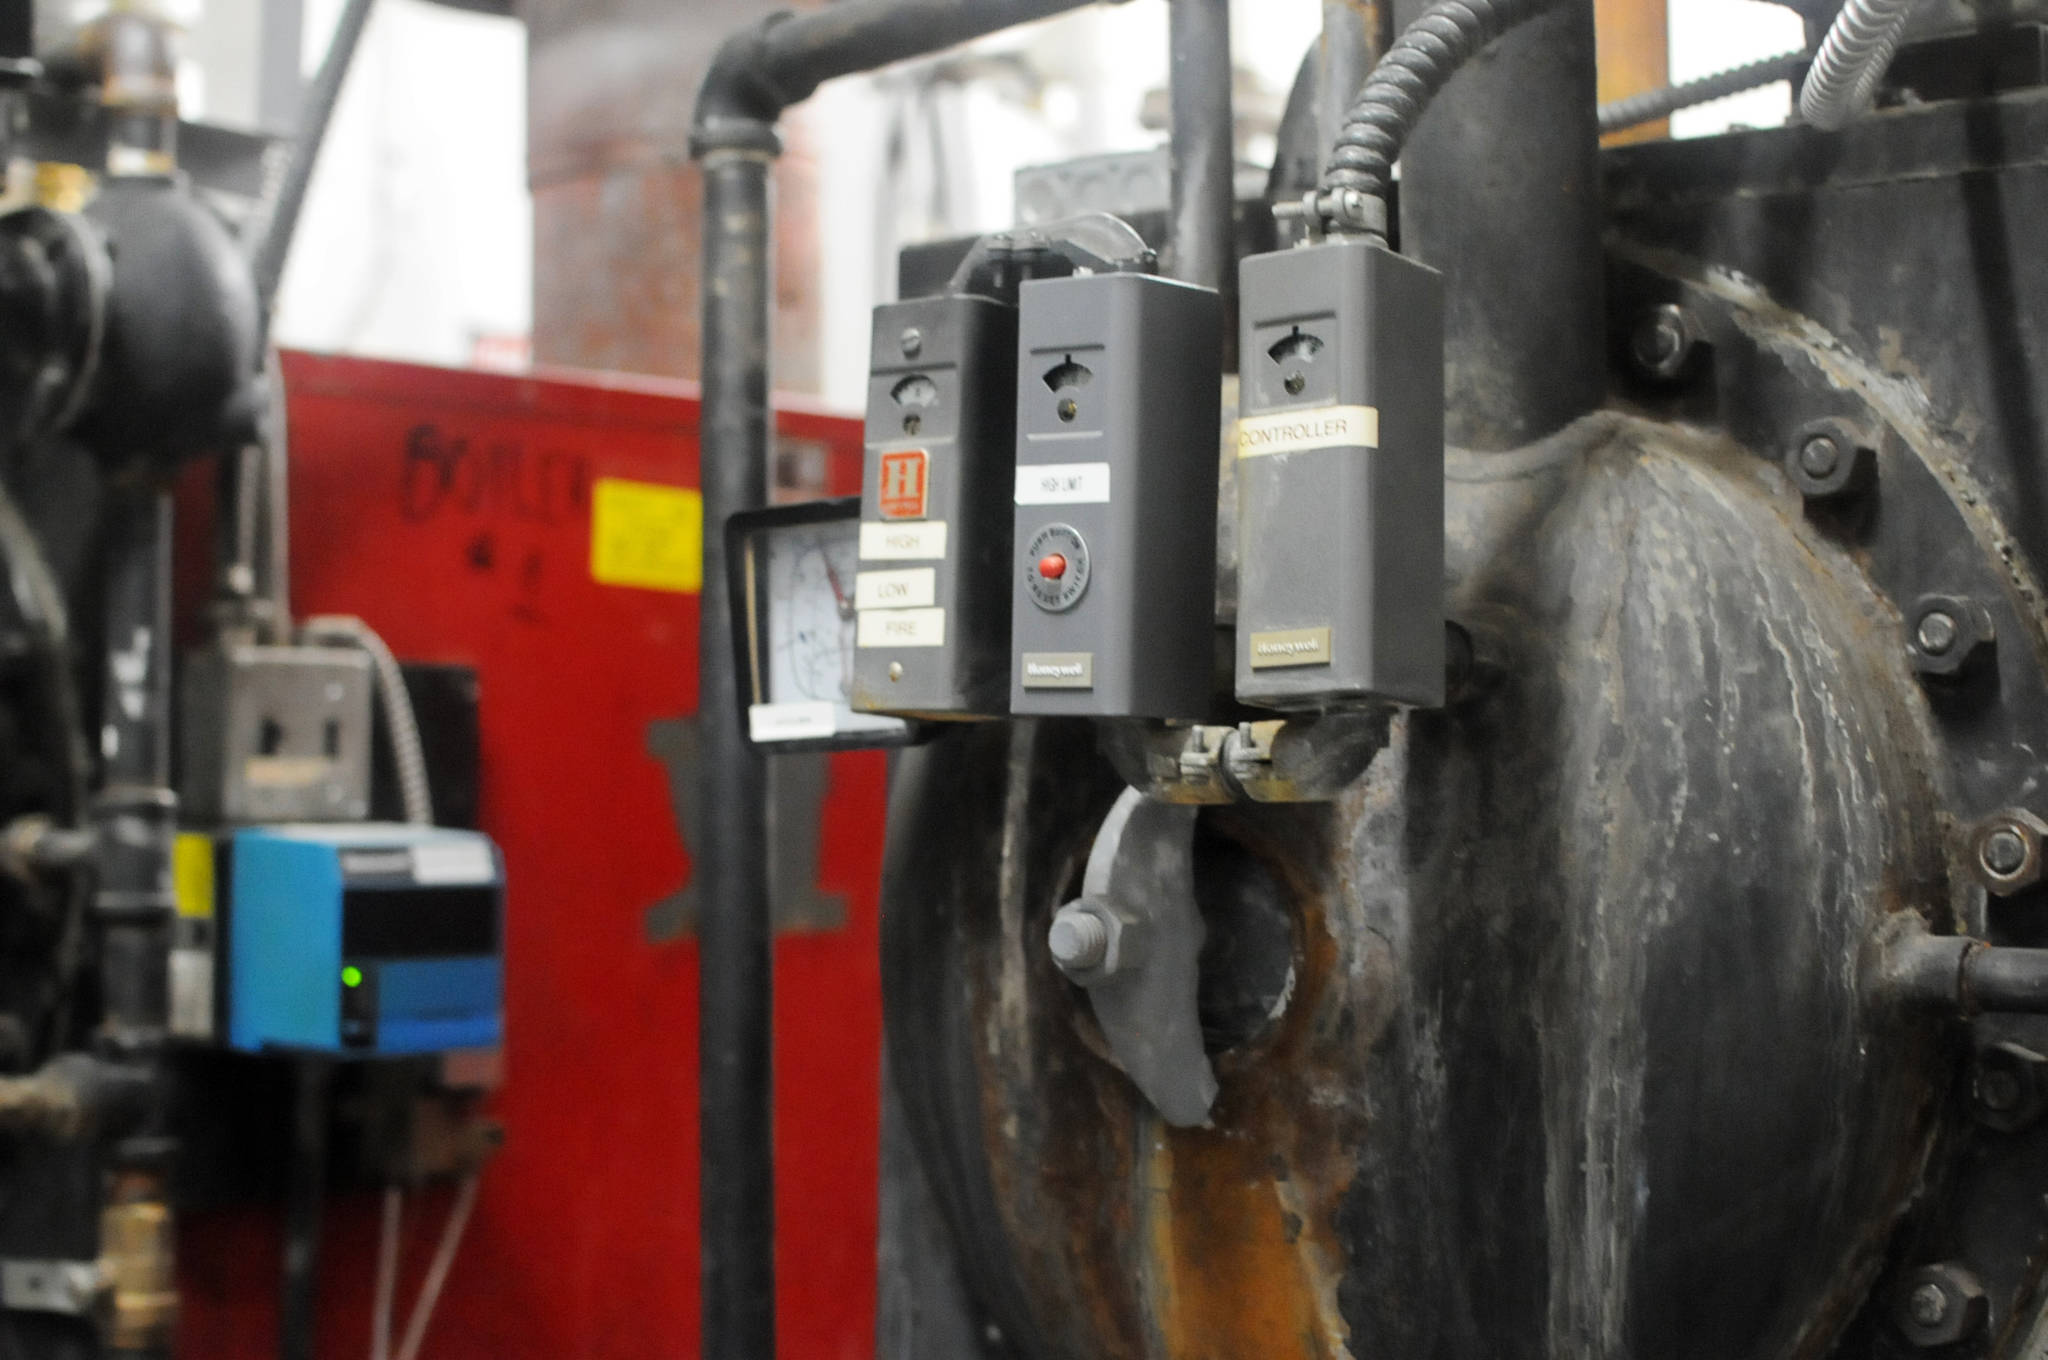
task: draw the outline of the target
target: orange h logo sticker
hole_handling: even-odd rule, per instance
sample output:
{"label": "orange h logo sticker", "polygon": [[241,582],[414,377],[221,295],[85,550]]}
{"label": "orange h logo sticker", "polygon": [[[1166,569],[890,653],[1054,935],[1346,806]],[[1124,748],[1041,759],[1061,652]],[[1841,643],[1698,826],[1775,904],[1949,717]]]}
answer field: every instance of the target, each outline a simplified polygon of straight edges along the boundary
{"label": "orange h logo sticker", "polygon": [[922,519],[927,514],[928,470],[928,453],[924,449],[885,452],[880,461],[878,497],[881,516],[888,519]]}

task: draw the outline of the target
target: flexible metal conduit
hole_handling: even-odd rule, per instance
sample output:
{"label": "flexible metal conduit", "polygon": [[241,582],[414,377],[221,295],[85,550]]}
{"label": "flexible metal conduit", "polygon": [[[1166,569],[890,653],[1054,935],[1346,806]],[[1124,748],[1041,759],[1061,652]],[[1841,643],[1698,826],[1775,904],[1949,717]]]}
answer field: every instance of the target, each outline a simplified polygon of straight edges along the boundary
{"label": "flexible metal conduit", "polygon": [[1502,33],[1555,5],[1561,0],[1439,0],[1407,26],[1372,71],[1347,114],[1323,179],[1324,196],[1331,204],[1323,209],[1339,228],[1385,233],[1385,200],[1401,150],[1434,97],[1468,60]]}
{"label": "flexible metal conduit", "polygon": [[700,1166],[704,1357],[708,1360],[757,1360],[774,1354],[771,971],[764,774],[740,721],[741,687],[729,610],[723,536],[731,514],[764,504],[768,479],[772,225],[768,166],[781,147],[774,127],[782,112],[829,79],[929,53],[1028,21],[1080,7],[1087,0],[842,0],[817,11],[772,17],[727,39],[715,58],[696,103],[691,150],[704,172],[701,469],[706,533],[699,647],[705,823],[694,851],[700,898]]}
{"label": "flexible metal conduit", "polygon": [[1893,56],[1910,12],[1912,0],[1847,0],[1825,36],[1800,89],[1798,108],[1802,119],[1823,130],[1837,130],[1870,107],[1879,81]]}
{"label": "flexible metal conduit", "polygon": [[1799,76],[1813,58],[1810,52],[1794,52],[1765,58],[1690,81],[1633,95],[1601,105],[1598,112],[1599,129],[1603,136],[1664,118],[1675,112]]}

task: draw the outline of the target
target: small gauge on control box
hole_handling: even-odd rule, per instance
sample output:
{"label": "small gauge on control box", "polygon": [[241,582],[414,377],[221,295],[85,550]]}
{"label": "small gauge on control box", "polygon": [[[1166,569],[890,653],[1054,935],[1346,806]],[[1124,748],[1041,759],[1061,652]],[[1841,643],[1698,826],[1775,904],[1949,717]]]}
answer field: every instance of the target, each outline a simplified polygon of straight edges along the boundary
{"label": "small gauge on control box", "polygon": [[858,560],[860,499],[851,497],[753,510],[729,518],[727,540],[745,716],[752,741],[765,749],[786,751],[885,747],[912,744],[924,737],[923,725],[899,718],[855,711],[851,703],[857,628],[855,589]]}

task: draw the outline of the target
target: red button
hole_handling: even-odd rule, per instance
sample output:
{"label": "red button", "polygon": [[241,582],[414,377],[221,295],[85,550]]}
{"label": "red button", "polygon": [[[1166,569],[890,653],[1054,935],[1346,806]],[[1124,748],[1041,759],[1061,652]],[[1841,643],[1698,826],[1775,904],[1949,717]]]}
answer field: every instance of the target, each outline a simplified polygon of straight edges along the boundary
{"label": "red button", "polygon": [[1038,571],[1041,576],[1050,580],[1057,580],[1064,575],[1068,565],[1067,558],[1063,554],[1051,553],[1041,558],[1038,563]]}

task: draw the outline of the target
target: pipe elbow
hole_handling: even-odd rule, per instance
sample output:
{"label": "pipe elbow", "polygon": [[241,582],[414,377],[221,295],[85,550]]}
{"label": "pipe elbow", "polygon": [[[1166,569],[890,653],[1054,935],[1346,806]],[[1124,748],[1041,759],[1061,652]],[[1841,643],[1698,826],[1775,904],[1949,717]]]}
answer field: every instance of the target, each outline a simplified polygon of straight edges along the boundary
{"label": "pipe elbow", "polygon": [[787,11],[780,11],[730,35],[718,49],[698,91],[690,140],[691,157],[700,160],[717,152],[747,152],[775,156],[782,149],[775,127],[785,109],[807,97],[812,90],[786,88],[776,79],[768,37],[773,29],[793,16]]}

